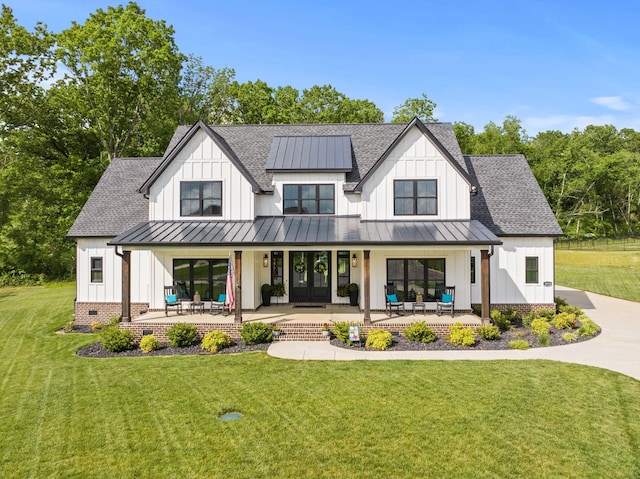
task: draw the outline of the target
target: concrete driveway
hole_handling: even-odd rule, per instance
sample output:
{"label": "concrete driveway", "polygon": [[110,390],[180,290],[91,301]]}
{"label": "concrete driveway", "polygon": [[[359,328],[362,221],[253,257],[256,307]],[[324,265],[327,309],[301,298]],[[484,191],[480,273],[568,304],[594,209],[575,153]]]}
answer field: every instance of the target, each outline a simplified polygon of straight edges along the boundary
{"label": "concrete driveway", "polygon": [[640,380],[640,303],[632,302],[558,286],[555,291],[557,295],[567,300],[571,304],[579,307],[603,329],[598,337],[581,343],[545,348],[534,348],[526,351],[512,350],[480,351],[403,351],[391,352],[355,351],[336,348],[325,342],[278,342],[271,345],[268,351],[274,357],[303,360],[397,360],[488,360],[504,359],[510,360],[537,359],[553,360],[599,367],[616,371]]}

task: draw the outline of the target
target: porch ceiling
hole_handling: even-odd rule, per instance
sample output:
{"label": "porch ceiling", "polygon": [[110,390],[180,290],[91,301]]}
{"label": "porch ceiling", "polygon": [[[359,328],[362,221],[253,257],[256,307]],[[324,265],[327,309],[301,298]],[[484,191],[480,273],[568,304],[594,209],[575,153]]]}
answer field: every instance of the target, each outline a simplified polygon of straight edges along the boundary
{"label": "porch ceiling", "polygon": [[263,245],[267,246],[358,245],[439,245],[501,245],[500,239],[477,220],[443,221],[363,221],[357,216],[278,216],[274,217],[259,217],[254,221],[232,221],[210,220],[186,221],[150,221],[141,223],[111,240],[109,244],[125,246],[247,246]]}

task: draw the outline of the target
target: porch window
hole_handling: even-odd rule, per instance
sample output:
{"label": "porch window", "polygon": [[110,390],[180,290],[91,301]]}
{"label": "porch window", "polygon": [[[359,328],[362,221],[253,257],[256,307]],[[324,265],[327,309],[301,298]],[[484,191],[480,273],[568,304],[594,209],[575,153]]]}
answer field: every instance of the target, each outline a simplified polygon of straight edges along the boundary
{"label": "porch window", "polygon": [[387,259],[387,287],[393,289],[396,293],[399,301],[416,301],[416,294],[422,294],[425,301],[436,301],[440,299],[445,285],[445,259],[441,258],[423,258],[421,259]]}
{"label": "porch window", "polygon": [[285,214],[335,214],[335,193],[333,184],[304,184],[294,185],[290,184],[283,187],[284,204],[283,210]]}
{"label": "porch window", "polygon": [[180,216],[222,216],[222,181],[190,181],[180,183]]}
{"label": "porch window", "polygon": [[103,283],[103,257],[91,257],[90,264],[90,271],[91,283]]}
{"label": "porch window", "polygon": [[350,282],[350,251],[337,251],[337,286],[339,287],[348,285]]}
{"label": "porch window", "polygon": [[271,283],[272,285],[284,283],[284,269],[283,267],[284,263],[283,256],[283,251],[271,251],[271,267],[272,265],[271,274]]}
{"label": "porch window", "polygon": [[189,298],[193,298],[194,294],[198,292],[203,300],[217,300],[220,294],[225,293],[228,259],[174,259],[173,264],[173,277],[175,281],[184,283]]}
{"label": "porch window", "polygon": [[398,216],[407,215],[437,215],[437,181],[435,180],[394,180],[394,215]]}
{"label": "porch window", "polygon": [[538,257],[526,257],[526,284],[536,284],[539,282],[538,275],[539,270],[538,267]]}
{"label": "porch window", "polygon": [[471,266],[470,264],[471,272],[471,279],[470,277],[471,284],[475,284],[476,282],[476,260],[475,256],[471,256]]}

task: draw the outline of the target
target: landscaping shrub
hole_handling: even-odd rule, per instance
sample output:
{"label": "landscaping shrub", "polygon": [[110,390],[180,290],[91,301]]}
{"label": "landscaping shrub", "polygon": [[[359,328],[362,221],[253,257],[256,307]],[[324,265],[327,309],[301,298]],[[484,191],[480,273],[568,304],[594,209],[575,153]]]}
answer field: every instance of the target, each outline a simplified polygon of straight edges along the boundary
{"label": "landscaping shrub", "polygon": [[556,328],[561,329],[570,329],[575,327],[576,321],[576,314],[569,312],[561,312],[554,317],[551,322]]}
{"label": "landscaping shrub", "polygon": [[495,340],[500,339],[501,333],[498,327],[489,325],[487,326],[480,326],[476,329],[476,333],[482,338],[486,340]]}
{"label": "landscaping shrub", "polygon": [[509,347],[512,349],[525,350],[529,349],[530,346],[527,340],[513,340],[509,342]]}
{"label": "landscaping shrub", "polygon": [[111,326],[117,325],[121,322],[121,318],[117,316],[114,316],[110,318],[109,323]]}
{"label": "landscaping shrub", "polygon": [[72,319],[64,325],[63,330],[65,333],[69,333],[73,332],[75,325],[75,321]]}
{"label": "landscaping shrub", "polygon": [[337,339],[346,344],[352,344],[352,341],[349,340],[349,326],[357,325],[356,323],[350,322],[334,322],[333,327],[333,333]]}
{"label": "landscaping shrub", "polygon": [[512,308],[508,308],[503,314],[508,319],[510,323],[513,323],[519,319],[519,315],[517,311]]}
{"label": "landscaping shrub", "polygon": [[134,345],[134,337],[131,330],[121,330],[116,326],[110,326],[102,329],[100,333],[101,341],[104,348],[112,352],[119,352],[133,349]]}
{"label": "landscaping shrub", "polygon": [[522,315],[522,326],[526,328],[530,328],[532,321],[540,317],[533,310]]}
{"label": "landscaping shrub", "polygon": [[551,326],[547,320],[543,318],[539,318],[532,321],[531,326],[531,332],[536,335],[544,334],[548,334],[550,330],[550,326]]}
{"label": "landscaping shrub", "polygon": [[435,341],[437,337],[436,333],[423,321],[419,321],[412,324],[403,331],[404,336],[411,341],[418,341],[423,343],[427,343]]}
{"label": "landscaping shrub", "polygon": [[576,306],[566,305],[562,305],[564,306],[559,307],[559,313],[570,313],[576,315],[577,317],[583,314],[583,313],[582,309]]}
{"label": "landscaping shrub", "polygon": [[562,339],[566,342],[572,342],[577,340],[577,335],[574,333],[567,332],[562,335]]}
{"label": "landscaping shrub", "polygon": [[447,337],[447,341],[455,345],[464,346],[466,347],[475,345],[476,340],[474,332],[470,327],[464,327],[461,323],[457,322],[450,326],[450,333]]}
{"label": "landscaping shrub", "polygon": [[556,314],[554,310],[541,310],[537,312],[538,317],[543,318],[549,321],[553,318]]}
{"label": "landscaping shrub", "polygon": [[91,323],[91,327],[92,331],[97,332],[102,329],[105,325],[102,323],[98,321],[95,321]]}
{"label": "landscaping shrub", "polygon": [[511,322],[508,316],[498,310],[491,310],[490,317],[496,327],[497,326],[501,331],[505,331],[509,329],[511,325]]}
{"label": "landscaping shrub", "polygon": [[600,327],[594,322],[590,319],[583,315],[580,320],[580,326],[577,334],[582,337],[590,337],[594,336],[600,332]]}
{"label": "landscaping shrub", "polygon": [[224,348],[233,345],[231,338],[225,333],[221,331],[217,330],[213,330],[206,334],[203,338],[201,345],[201,349],[211,352],[217,352]]}
{"label": "landscaping shrub", "polygon": [[368,332],[366,343],[366,347],[372,349],[383,351],[392,345],[392,336],[391,332],[381,329],[375,329]]}
{"label": "landscaping shrub", "polygon": [[167,330],[166,334],[169,339],[169,343],[171,347],[187,347],[191,345],[195,342],[197,335],[197,329],[195,325],[184,323],[177,323]]}
{"label": "landscaping shrub", "polygon": [[273,338],[272,328],[269,324],[258,322],[253,323],[245,323],[239,331],[243,343],[247,345],[252,345],[271,342]]}
{"label": "landscaping shrub", "polygon": [[142,352],[146,354],[159,349],[161,344],[159,342],[152,334],[150,335],[143,336],[140,342],[139,346]]}
{"label": "landscaping shrub", "polygon": [[554,299],[554,300],[556,304],[556,313],[562,312],[562,307],[568,306],[568,303],[562,298],[556,296]]}
{"label": "landscaping shrub", "polygon": [[472,304],[472,308],[473,314],[475,314],[477,316],[481,316],[482,312],[482,308],[480,304]]}
{"label": "landscaping shrub", "polygon": [[548,333],[538,334],[538,340],[539,344],[546,346],[548,346],[550,343],[550,334]]}

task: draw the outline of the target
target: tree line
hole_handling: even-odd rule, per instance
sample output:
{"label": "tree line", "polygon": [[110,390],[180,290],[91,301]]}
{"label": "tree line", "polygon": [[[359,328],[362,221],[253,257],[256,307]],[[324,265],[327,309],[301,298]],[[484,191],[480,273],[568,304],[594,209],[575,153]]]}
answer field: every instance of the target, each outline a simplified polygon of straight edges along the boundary
{"label": "tree line", "polygon": [[[272,86],[261,80],[238,82],[233,68],[215,68],[205,64],[200,56],[182,54],[175,42],[173,27],[149,17],[136,3],[96,10],[82,25],[75,22],[61,32],[53,33],[41,22],[30,29],[19,24],[10,7],[2,5],[0,45],[0,270],[0,284],[73,277],[76,247],[65,235],[111,159],[118,157],[161,156],[177,126],[202,120],[210,124],[337,123],[375,123],[384,121],[384,114],[371,100],[350,98],[330,85],[316,85],[300,90],[290,86]],[[502,125],[488,124],[480,134],[464,122],[453,125],[464,153],[525,153],[565,232],[573,236],[624,234],[635,234],[640,200],[638,178],[639,134],[632,130],[593,126],[567,134],[550,130],[529,139],[517,118],[507,117]],[[431,122],[436,104],[424,94],[395,107],[392,121],[409,121],[415,116]]]}

